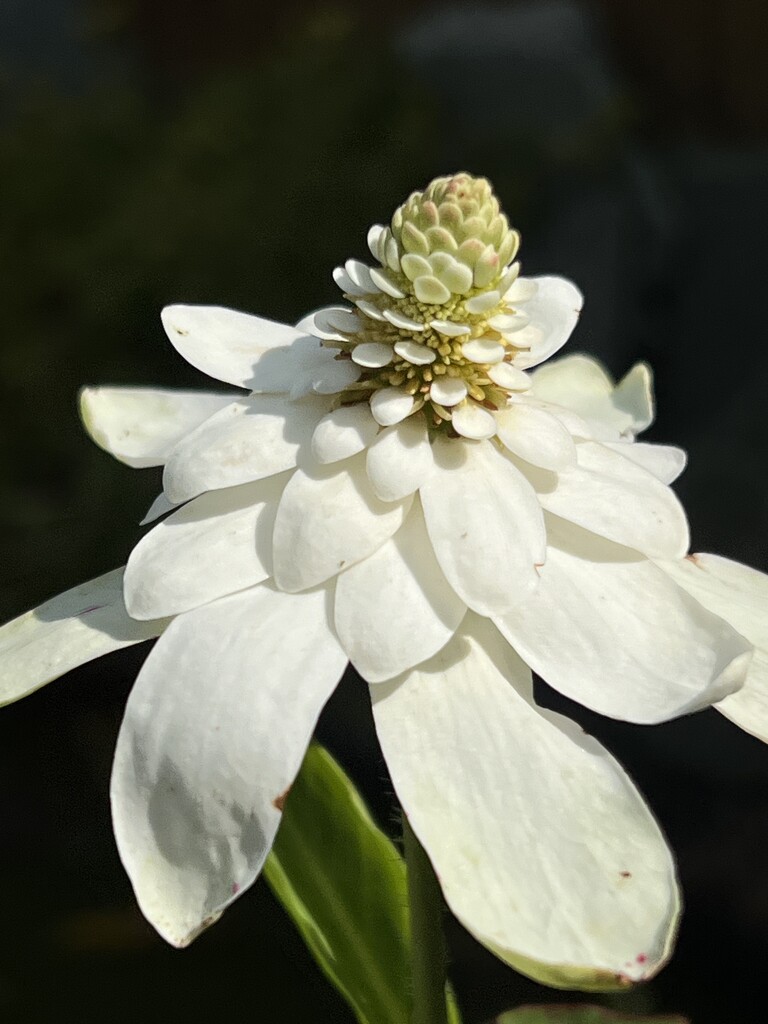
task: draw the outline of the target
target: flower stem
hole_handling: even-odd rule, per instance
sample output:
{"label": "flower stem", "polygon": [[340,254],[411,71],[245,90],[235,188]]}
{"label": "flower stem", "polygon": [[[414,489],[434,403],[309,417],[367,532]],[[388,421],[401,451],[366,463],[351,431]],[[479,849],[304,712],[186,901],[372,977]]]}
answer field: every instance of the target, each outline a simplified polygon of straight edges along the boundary
{"label": "flower stem", "polygon": [[407,871],[411,929],[411,953],[413,998],[412,1024],[447,1024],[446,991],[446,949],[442,921],[443,909],[442,894],[430,860],[410,827],[407,817],[403,814],[403,842]]}

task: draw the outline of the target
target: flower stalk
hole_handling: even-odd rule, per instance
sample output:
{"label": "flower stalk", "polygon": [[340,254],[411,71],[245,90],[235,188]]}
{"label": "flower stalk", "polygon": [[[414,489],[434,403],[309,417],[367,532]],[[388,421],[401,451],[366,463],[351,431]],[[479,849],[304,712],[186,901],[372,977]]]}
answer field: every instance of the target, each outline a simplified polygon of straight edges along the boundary
{"label": "flower stalk", "polygon": [[411,930],[413,1005],[411,1024],[448,1024],[446,997],[446,948],[443,927],[443,901],[439,884],[430,860],[403,814],[403,843],[407,872]]}

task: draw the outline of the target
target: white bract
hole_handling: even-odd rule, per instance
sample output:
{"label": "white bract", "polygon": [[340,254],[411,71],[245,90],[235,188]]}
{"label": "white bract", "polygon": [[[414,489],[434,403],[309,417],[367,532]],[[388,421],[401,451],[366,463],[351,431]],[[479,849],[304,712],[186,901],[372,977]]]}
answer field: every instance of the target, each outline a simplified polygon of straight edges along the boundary
{"label": "white bract", "polygon": [[653,975],[669,953],[680,906],[673,859],[642,797],[609,753],[566,719],[540,709],[533,700],[531,670],[590,709],[633,722],[654,724],[714,703],[746,728],[767,734],[766,629],[751,604],[768,595],[764,576],[708,556],[685,562],[689,541],[685,514],[669,486],[685,465],[679,449],[633,442],[653,418],[650,372],[640,364],[617,387],[594,361],[577,355],[530,372],[566,343],[583,301],[575,286],[557,277],[522,278],[514,259],[519,242],[485,180],[460,175],[438,179],[368,234],[375,267],[351,259],[334,273],[346,303],[321,310],[292,327],[221,308],[173,305],[162,313],[168,336],[183,357],[213,378],[243,389],[232,394],[89,388],[82,395],[83,421],[99,444],[130,465],[164,465],[164,489],[146,519],[165,516],[132,551],[123,575],[109,574],[11,623],[0,632],[3,700],[14,700],[85,660],[159,634],[129,699],[117,747],[112,786],[116,841],[144,912],[168,942],[184,946],[258,876],[279,826],[283,805],[317,720],[349,659],[370,685],[377,729],[403,809],[436,867],[448,904],[465,926],[502,959],[552,984],[619,985]]}

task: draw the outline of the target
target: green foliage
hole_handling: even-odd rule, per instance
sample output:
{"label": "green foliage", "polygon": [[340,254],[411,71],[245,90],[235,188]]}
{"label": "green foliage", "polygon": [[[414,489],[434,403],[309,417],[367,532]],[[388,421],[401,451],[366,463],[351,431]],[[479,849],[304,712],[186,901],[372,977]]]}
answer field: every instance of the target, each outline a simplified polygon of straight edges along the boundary
{"label": "green foliage", "polygon": [[496,1018],[491,1024],[687,1024],[686,1020],[679,1016],[641,1016],[619,1013],[593,1006],[572,1005],[555,1005],[553,1006],[535,1006],[521,1007],[503,1014]]}
{"label": "green foliage", "polygon": [[[326,750],[313,744],[289,796],[275,846],[265,866],[265,876],[324,972],[353,1008],[361,1024],[403,1024],[410,1019],[410,959],[406,867],[396,848],[375,824],[350,780]],[[450,997],[451,1024],[459,1024],[459,1015]]]}

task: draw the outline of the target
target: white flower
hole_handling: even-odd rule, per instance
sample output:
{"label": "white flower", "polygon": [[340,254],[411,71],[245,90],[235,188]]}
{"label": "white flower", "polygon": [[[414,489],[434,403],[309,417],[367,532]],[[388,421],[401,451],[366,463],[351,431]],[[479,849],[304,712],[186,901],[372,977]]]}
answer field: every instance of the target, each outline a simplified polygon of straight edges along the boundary
{"label": "white flower", "polygon": [[666,570],[689,550],[685,514],[668,485],[684,463],[679,450],[632,443],[652,417],[649,372],[637,367],[616,390],[587,359],[526,373],[562,347],[575,324],[582,300],[575,286],[559,278],[522,279],[512,261],[518,244],[486,182],[461,175],[437,180],[368,235],[376,267],[351,260],[334,274],[349,304],[318,311],[294,328],[221,308],[173,306],[162,313],[168,336],[182,356],[209,376],[244,390],[235,395],[99,387],[83,392],[83,419],[97,443],[131,466],[164,465],[164,489],[147,520],[176,509],[137,544],[125,568],[123,606],[119,570],[54,600],[5,627],[0,636],[3,669],[0,697],[10,701],[107,650],[162,633],[130,695],[117,747],[112,786],[115,835],[143,911],[167,940],[184,946],[256,879],[275,836],[283,806],[320,712],[349,659],[370,684],[376,727],[399,799],[435,867],[449,905],[468,930],[506,961],[553,984],[621,984],[653,974],[668,956],[679,908],[673,861],[658,827],[634,786],[608,752],[569,721],[537,707],[532,697],[531,668],[564,694],[603,714],[634,722],[655,723],[734,696],[748,669],[752,646]]}

